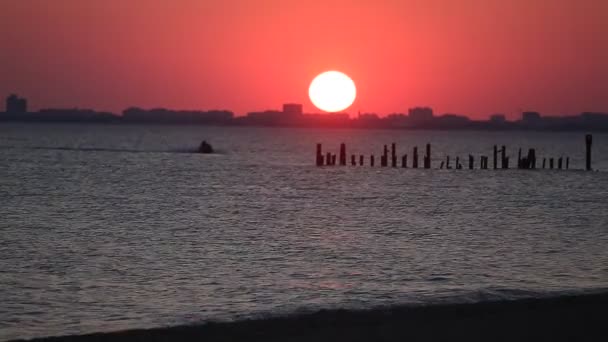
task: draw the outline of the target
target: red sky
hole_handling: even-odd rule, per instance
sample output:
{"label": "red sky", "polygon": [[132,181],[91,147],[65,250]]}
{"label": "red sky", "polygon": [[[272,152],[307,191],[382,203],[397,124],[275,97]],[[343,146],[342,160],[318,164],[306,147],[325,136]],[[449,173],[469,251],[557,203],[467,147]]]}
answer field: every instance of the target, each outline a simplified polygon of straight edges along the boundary
{"label": "red sky", "polygon": [[366,1],[290,0],[0,0],[0,97],[15,92],[28,98],[33,109],[52,107],[81,107],[119,112],[129,106],[187,109],[229,109],[240,115],[250,111],[280,108],[283,102],[303,102],[306,111],[316,111],[308,97],[308,85],[319,72],[334,69],[348,73],[357,84],[358,98],[348,112],[376,112],[383,115],[419,105],[431,106],[439,113],[459,113],[482,119],[493,113],[504,113],[513,118],[522,110],[536,110],[548,114],[572,114],[584,111],[608,111],[608,0],[370,0]]}

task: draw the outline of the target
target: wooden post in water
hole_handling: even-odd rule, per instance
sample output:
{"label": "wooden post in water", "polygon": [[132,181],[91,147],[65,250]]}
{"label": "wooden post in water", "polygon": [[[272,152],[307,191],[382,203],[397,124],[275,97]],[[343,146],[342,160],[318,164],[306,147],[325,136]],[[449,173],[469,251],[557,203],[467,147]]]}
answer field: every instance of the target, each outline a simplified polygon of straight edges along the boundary
{"label": "wooden post in water", "polygon": [[522,151],[521,148],[519,148],[518,153],[518,169],[521,169],[522,167],[522,159],[521,155]]}
{"label": "wooden post in water", "polygon": [[323,166],[323,160],[322,149],[322,145],[321,143],[317,143],[316,150],[316,166]]}
{"label": "wooden post in water", "polygon": [[362,166],[364,165],[364,157],[365,156],[361,155],[359,157],[359,165]]}
{"label": "wooden post in water", "polygon": [[424,160],[424,168],[426,169],[430,169],[431,167],[431,144],[429,143],[427,143],[426,148],[426,154]]}
{"label": "wooden post in water", "polygon": [[391,148],[391,157],[392,167],[396,167],[397,165],[396,147],[396,144],[394,143],[392,143]]}
{"label": "wooden post in water", "polygon": [[416,145],[413,150],[413,168],[418,168],[418,149]]}
{"label": "wooden post in water", "polygon": [[497,169],[497,153],[498,155],[497,145],[494,145],[493,148],[493,168],[496,169]]}
{"label": "wooden post in water", "polygon": [[388,163],[388,149],[387,145],[384,145],[383,154],[381,157],[381,167],[386,167]]}
{"label": "wooden post in water", "polygon": [[352,166],[356,166],[356,157],[353,153],[353,155],[351,155],[351,164]]}
{"label": "wooden post in water", "polygon": [[332,158],[331,159],[331,154],[332,153],[328,152],[326,154],[326,160],[325,164],[328,166],[331,166],[331,162]]}
{"label": "wooden post in water", "polygon": [[442,161],[440,165],[440,169],[443,169],[444,167],[444,161]]}
{"label": "wooden post in water", "polygon": [[371,155],[370,158],[370,166],[373,167],[374,167],[375,161],[374,155]]}
{"label": "wooden post in water", "polygon": [[502,145],[501,150],[501,165],[502,169],[506,169],[508,168],[506,164],[506,146],[504,145]]}
{"label": "wooden post in water", "polygon": [[557,161],[558,169],[560,169],[560,171],[563,167],[563,157],[559,157],[561,158],[558,158],[558,163]]}
{"label": "wooden post in water", "polygon": [[346,164],[346,147],[345,143],[341,143],[340,148],[339,158],[339,162],[340,166],[345,166]]}
{"label": "wooden post in water", "polygon": [[459,156],[457,156],[456,159],[456,167],[457,171],[459,169],[461,169],[461,166],[459,162]]}
{"label": "wooden post in water", "polygon": [[407,168],[407,158],[408,158],[407,154],[406,154],[402,156],[402,168]]}
{"label": "wooden post in water", "polygon": [[506,165],[505,169],[509,169],[509,157],[506,157],[505,159],[505,163]]}
{"label": "wooden post in water", "polygon": [[550,170],[551,169],[555,168],[554,167],[554,158],[550,158],[549,161]]}
{"label": "wooden post in water", "polygon": [[545,169],[546,167],[546,158],[543,158],[542,168]]}
{"label": "wooden post in water", "polygon": [[566,160],[566,168],[568,171],[569,167],[569,157],[567,157]]}
{"label": "wooden post in water", "polygon": [[446,158],[446,167],[447,169],[451,169],[450,161],[450,157],[449,154]]}
{"label": "wooden post in water", "polygon": [[585,138],[586,146],[586,169],[587,171],[591,171],[592,170],[591,163],[591,157],[592,157],[591,153],[592,141],[593,139],[591,134],[587,134]]}
{"label": "wooden post in water", "polygon": [[474,167],[474,159],[473,155],[469,155],[469,169],[473,169]]}
{"label": "wooden post in water", "polygon": [[524,168],[529,169],[535,169],[536,167],[536,160],[535,149],[531,148],[532,149],[529,149],[527,157],[525,159],[525,163]]}

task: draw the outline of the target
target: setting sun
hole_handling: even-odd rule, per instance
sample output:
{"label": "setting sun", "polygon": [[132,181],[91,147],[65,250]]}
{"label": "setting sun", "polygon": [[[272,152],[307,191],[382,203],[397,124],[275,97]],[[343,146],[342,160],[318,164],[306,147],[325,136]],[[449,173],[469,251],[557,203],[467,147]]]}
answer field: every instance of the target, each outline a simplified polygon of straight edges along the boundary
{"label": "setting sun", "polygon": [[356,88],[352,79],[345,74],[337,71],[328,71],[318,75],[311,83],[309,90],[309,97],[314,105],[321,110],[328,112],[336,112],[344,110],[352,105],[356,97]]}

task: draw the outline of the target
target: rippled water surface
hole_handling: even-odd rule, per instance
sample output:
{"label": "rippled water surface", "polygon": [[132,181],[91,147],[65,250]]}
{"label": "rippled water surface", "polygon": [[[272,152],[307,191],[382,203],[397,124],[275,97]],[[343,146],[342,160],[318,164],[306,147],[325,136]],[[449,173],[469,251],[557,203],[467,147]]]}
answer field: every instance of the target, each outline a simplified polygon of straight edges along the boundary
{"label": "rippled water surface", "polygon": [[[606,289],[608,285],[608,172],[608,135],[594,134],[594,167],[601,171],[435,170],[356,167],[315,168],[314,144],[321,141],[336,154],[340,141],[348,144],[348,153],[376,154],[377,163],[384,143],[396,142],[400,154],[431,141],[435,168],[447,154],[464,158],[470,154],[491,156],[492,144],[506,144],[513,164],[517,147],[536,147],[539,157],[569,156],[571,169],[584,167],[584,135],[580,133],[392,131],[151,126],[1,124],[0,135],[0,340],[169,325],[334,307],[371,307],[384,304],[474,301]],[[212,156],[190,153],[205,138],[220,152]]]}

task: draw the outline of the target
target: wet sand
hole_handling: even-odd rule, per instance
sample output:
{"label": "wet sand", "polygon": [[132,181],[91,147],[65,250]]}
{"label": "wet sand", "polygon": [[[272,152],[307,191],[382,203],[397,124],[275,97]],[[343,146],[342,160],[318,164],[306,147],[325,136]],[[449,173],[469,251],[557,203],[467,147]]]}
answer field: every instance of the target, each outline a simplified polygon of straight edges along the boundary
{"label": "wet sand", "polygon": [[325,310],[314,313],[270,318],[196,325],[90,334],[86,335],[45,338],[36,341],[250,341],[536,341],[604,341],[608,339],[608,293],[511,301],[410,307],[398,306],[356,311],[344,310]]}

